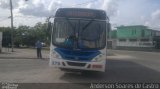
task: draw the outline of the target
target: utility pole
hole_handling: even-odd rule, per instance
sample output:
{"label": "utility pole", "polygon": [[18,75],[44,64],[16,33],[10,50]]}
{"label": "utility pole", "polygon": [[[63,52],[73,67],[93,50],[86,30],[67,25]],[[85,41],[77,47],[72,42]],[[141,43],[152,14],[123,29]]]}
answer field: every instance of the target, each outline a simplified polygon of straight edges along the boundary
{"label": "utility pole", "polygon": [[13,10],[12,5],[12,0],[10,0],[10,6],[11,18],[11,42],[12,52],[14,52],[14,34],[13,21],[13,15],[12,8]]}

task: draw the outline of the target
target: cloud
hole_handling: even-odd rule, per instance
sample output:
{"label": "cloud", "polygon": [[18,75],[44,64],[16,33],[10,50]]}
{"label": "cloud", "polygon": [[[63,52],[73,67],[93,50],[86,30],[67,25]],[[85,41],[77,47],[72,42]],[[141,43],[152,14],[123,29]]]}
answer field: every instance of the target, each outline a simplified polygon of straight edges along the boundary
{"label": "cloud", "polygon": [[[28,16],[32,16],[36,18],[44,18],[54,14],[57,8],[64,7],[86,8],[98,9],[102,9],[106,11],[108,16],[110,17],[110,22],[117,25],[117,26],[122,25],[132,25],[136,24],[141,25],[145,25],[151,27],[160,27],[160,13],[159,2],[156,2],[160,0],[155,0],[154,2],[149,0],[107,0],[27,0],[29,1],[21,0],[12,0],[13,6],[13,13],[15,17],[18,15],[22,16],[25,18],[28,14]],[[0,8],[4,9],[2,10],[10,9],[9,0],[0,0]],[[5,15],[9,16],[9,11],[8,14]],[[35,18],[31,19],[34,20],[34,19]]]}
{"label": "cloud", "polygon": [[0,3],[0,7],[3,8],[8,8],[9,7],[9,3],[8,0],[1,0]]}
{"label": "cloud", "polygon": [[23,2],[24,1],[19,2],[19,7],[16,9],[20,12],[18,13],[21,13],[25,15],[31,15],[41,17],[48,15],[48,12],[46,8],[45,10],[45,7],[43,3],[41,2],[37,2],[39,1],[36,0],[32,1],[28,3],[27,4]]}
{"label": "cloud", "polygon": [[[29,15],[39,17],[47,17],[51,15],[53,15],[57,8],[61,7],[62,5],[60,0],[27,0],[29,1],[21,0],[15,0],[11,3],[13,3],[13,8],[14,14],[18,14]],[[9,0],[1,0],[0,3],[0,7],[4,9],[8,9],[10,8],[9,3],[10,3]]]}
{"label": "cloud", "polygon": [[41,17],[47,17],[53,14],[55,13],[53,12],[57,11],[55,10],[61,6],[61,1],[59,0],[51,0],[53,1],[45,0],[35,0],[33,1],[28,2],[30,3],[24,4],[27,6],[25,6],[21,3],[18,8],[20,13],[23,13],[25,15],[31,15]]}
{"label": "cloud", "polygon": [[157,11],[153,12],[151,16],[153,20],[160,20],[160,10],[155,10]]}
{"label": "cloud", "polygon": [[86,6],[86,8],[91,8],[98,9],[102,9],[106,11],[108,16],[111,17],[115,17],[118,13],[118,5],[116,1],[117,0],[96,0],[96,1],[88,3]]}
{"label": "cloud", "polygon": [[154,29],[160,30],[160,9],[157,10],[153,11],[155,12],[152,12],[148,20],[146,21],[145,21],[144,25],[148,26]]}
{"label": "cloud", "polygon": [[[10,0],[0,0],[0,7],[4,9],[9,9],[10,7]],[[18,2],[21,0],[12,0],[12,4],[14,8],[17,8],[18,4]]]}
{"label": "cloud", "polygon": [[118,5],[115,0],[103,0],[103,3],[101,9],[103,9],[108,13],[109,17],[112,17],[117,15],[118,13]]}
{"label": "cloud", "polygon": [[[47,17],[54,14],[57,8],[62,7],[73,7],[73,5],[72,3],[76,3],[76,1],[75,1],[71,3],[70,4],[71,5],[66,5],[66,3],[62,3],[62,1],[65,2],[62,0],[27,0],[29,1],[21,0],[15,0],[11,3],[13,3],[14,10],[16,14],[20,13],[24,15],[30,15],[40,17]],[[110,17],[112,17],[116,15],[117,15],[118,10],[117,9],[117,4],[115,0],[96,0],[94,1],[90,1],[89,3],[75,6],[74,7],[81,7],[85,8],[84,7],[88,8],[101,9],[105,10]],[[9,9],[9,0],[1,0],[0,3],[0,7],[2,8]]]}

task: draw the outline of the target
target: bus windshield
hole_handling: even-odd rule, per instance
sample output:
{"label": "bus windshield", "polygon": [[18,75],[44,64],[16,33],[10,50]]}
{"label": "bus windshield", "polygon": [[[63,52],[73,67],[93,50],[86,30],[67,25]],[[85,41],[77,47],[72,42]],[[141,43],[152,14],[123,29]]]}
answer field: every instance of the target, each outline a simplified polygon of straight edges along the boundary
{"label": "bus windshield", "polygon": [[106,25],[105,21],[88,20],[80,19],[66,19],[62,18],[64,19],[56,19],[54,22],[54,27],[52,35],[53,44],[56,46],[64,48],[81,49],[101,49],[105,47],[106,43]]}

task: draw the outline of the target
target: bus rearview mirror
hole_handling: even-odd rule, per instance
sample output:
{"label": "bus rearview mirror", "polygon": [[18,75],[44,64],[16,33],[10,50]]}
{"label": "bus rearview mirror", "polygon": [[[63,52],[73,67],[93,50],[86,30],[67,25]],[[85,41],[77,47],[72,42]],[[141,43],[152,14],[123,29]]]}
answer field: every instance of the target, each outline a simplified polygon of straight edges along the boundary
{"label": "bus rearview mirror", "polygon": [[49,33],[50,33],[51,27],[51,22],[48,22],[47,31]]}
{"label": "bus rearview mirror", "polygon": [[111,24],[109,23],[107,23],[107,37],[109,38],[110,33],[111,29]]}
{"label": "bus rearview mirror", "polygon": [[109,23],[107,23],[107,31],[110,32],[111,30],[111,24]]}

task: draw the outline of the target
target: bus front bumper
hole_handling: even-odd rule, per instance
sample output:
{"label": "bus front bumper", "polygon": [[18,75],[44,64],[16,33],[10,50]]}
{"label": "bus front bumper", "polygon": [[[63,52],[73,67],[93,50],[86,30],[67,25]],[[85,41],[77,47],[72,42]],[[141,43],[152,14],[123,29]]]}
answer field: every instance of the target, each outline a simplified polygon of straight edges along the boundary
{"label": "bus front bumper", "polygon": [[68,69],[72,70],[70,69],[77,70],[81,70],[96,71],[105,72],[105,68],[106,60],[103,60],[99,62],[85,62],[75,61],[71,61],[62,59],[58,59],[54,58],[52,59],[50,59],[50,66],[51,66],[63,69],[64,67],[64,69]]}

